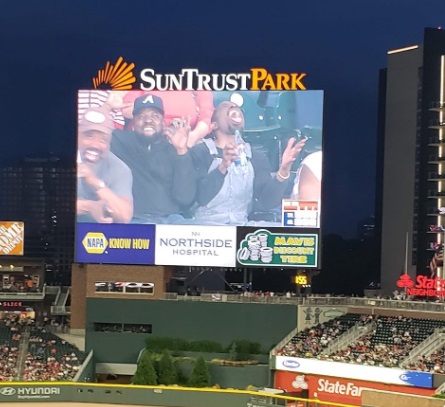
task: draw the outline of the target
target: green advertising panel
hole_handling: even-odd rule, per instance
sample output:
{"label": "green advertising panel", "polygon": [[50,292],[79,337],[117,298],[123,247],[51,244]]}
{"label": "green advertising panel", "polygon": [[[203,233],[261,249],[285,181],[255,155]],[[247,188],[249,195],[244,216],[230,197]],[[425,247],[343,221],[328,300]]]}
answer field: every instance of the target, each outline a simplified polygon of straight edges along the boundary
{"label": "green advertising panel", "polygon": [[316,268],[318,265],[318,233],[288,233],[289,229],[284,230],[276,228],[272,229],[260,229],[238,228],[237,262],[242,266],[283,267]]}

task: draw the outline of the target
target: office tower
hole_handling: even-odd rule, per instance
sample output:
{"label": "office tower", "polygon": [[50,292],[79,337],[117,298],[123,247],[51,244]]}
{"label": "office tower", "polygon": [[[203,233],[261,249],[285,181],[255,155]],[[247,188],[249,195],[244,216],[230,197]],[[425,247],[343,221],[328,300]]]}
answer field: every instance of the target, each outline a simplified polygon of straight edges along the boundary
{"label": "office tower", "polygon": [[25,238],[24,257],[31,259],[43,259],[45,264],[45,270],[48,281],[69,284],[70,280],[71,266],[73,262],[75,201],[75,191],[76,191],[74,162],[54,156],[42,156],[26,158],[15,162],[3,164],[0,168],[0,215],[1,220],[19,220],[25,222]]}
{"label": "office tower", "polygon": [[[444,90],[445,86],[445,30],[428,28],[424,32],[423,43],[389,51],[387,58],[387,67],[380,72],[379,120],[378,125],[376,231],[381,233],[380,251],[381,283],[384,292],[389,295],[397,288],[396,283],[401,273],[408,273],[413,277],[420,274],[430,275],[429,265],[437,246],[444,242],[444,233],[440,227],[445,224],[445,216],[438,211],[445,203],[445,122],[444,118],[445,108]],[[439,274],[444,275],[441,268]]]}

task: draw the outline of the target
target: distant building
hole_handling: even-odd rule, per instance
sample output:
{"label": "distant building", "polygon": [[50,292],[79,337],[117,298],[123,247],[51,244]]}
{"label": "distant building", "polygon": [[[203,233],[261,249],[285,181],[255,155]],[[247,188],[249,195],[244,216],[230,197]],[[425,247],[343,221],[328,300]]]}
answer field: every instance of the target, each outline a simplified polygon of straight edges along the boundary
{"label": "distant building", "polygon": [[[440,227],[445,224],[445,215],[440,213],[440,208],[445,207],[445,44],[445,32],[440,29],[427,28],[424,33],[423,44],[388,51],[387,67],[380,72],[379,118],[378,125],[376,230],[380,240],[381,285],[384,292],[389,295],[396,287],[396,282],[401,272],[406,271],[412,275],[430,273],[429,264],[434,253],[434,247],[444,241],[444,234]],[[439,275],[443,277],[443,270],[439,270]]]}
{"label": "distant building", "polygon": [[369,239],[374,237],[375,233],[375,216],[371,216],[367,218],[360,221],[359,221],[357,229],[357,238],[360,240],[364,240]]}
{"label": "distant building", "polygon": [[74,230],[76,185],[75,180],[75,167],[74,162],[52,156],[45,157],[30,157],[8,164],[3,164],[0,168],[0,220],[17,220],[25,222],[25,240],[24,255],[30,259],[44,259],[47,280],[69,284],[70,280],[71,267],[74,257]]}

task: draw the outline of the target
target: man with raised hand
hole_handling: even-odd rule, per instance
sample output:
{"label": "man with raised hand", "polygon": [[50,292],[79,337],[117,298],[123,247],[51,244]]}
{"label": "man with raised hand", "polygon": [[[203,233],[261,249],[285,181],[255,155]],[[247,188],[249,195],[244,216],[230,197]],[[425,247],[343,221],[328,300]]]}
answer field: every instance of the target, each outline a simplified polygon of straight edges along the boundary
{"label": "man with raised hand", "polygon": [[169,127],[165,127],[164,116],[164,108],[162,99],[156,95],[148,94],[135,100],[133,110],[133,124],[134,130],[114,130],[111,149],[118,157],[126,163],[133,173],[133,187],[134,209],[133,223],[156,224],[167,224],[184,223],[182,213],[187,211],[194,201],[196,192],[196,174],[191,157],[188,151],[187,142],[190,126],[186,119],[178,119]]}

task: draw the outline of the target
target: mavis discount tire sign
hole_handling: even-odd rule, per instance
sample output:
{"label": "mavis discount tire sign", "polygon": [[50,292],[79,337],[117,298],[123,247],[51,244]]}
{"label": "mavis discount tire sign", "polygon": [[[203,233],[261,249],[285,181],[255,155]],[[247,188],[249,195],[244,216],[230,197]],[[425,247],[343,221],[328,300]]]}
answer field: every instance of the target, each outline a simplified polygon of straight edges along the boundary
{"label": "mavis discount tire sign", "polygon": [[22,256],[24,253],[24,222],[6,221],[8,222],[0,222],[0,255],[15,255]]}

